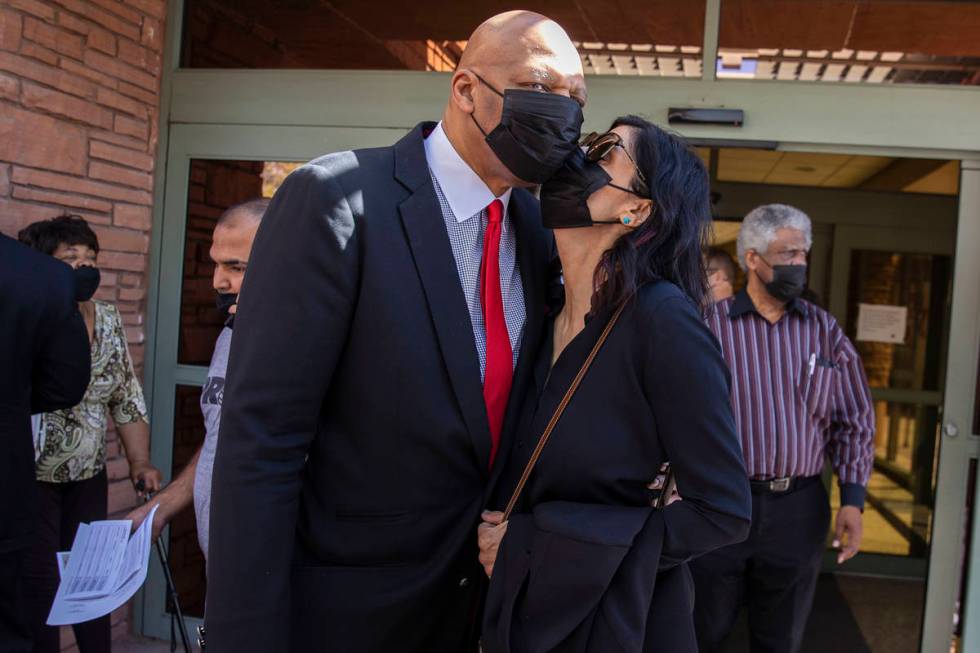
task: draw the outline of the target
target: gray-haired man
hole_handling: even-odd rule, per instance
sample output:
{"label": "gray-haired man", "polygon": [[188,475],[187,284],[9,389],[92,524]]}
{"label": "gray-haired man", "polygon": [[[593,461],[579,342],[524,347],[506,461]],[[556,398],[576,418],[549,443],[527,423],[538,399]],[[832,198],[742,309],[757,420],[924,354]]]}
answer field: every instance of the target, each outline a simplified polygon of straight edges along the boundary
{"label": "gray-haired man", "polygon": [[855,349],[831,314],[799,297],[806,285],[807,256],[812,243],[810,218],[803,212],[788,205],[772,204],[756,208],[745,217],[737,240],[739,261],[747,275],[747,288],[717,304],[708,321],[731,369],[733,408],[754,496],[750,537],[740,544],[718,550],[690,563],[696,586],[695,623],[701,652],[717,651],[734,622],[743,599],[748,603],[752,653],[793,653],[799,650],[814,592],[830,518],[829,500],[820,475],[828,457],[839,477],[842,505],[837,518],[834,547],[839,547],[838,564],[855,556],[862,537],[862,507],[873,460],[874,414],[864,369]]}

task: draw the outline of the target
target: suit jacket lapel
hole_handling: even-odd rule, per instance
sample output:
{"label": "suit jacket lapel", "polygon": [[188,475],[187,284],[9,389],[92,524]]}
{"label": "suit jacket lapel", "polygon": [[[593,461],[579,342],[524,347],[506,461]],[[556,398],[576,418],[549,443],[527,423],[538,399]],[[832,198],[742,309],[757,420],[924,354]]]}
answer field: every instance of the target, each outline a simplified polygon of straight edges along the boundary
{"label": "suit jacket lapel", "polygon": [[550,239],[547,232],[538,224],[539,214],[531,199],[515,189],[510,202],[509,215],[517,237],[517,253],[524,293],[526,319],[517,366],[507,406],[499,453],[492,472],[488,493],[492,491],[508,463],[509,456],[514,444],[524,402],[530,399],[532,377],[540,346],[545,313],[545,298],[550,250]]}
{"label": "suit jacket lapel", "polygon": [[435,125],[423,123],[395,145],[395,177],[413,193],[399,207],[401,218],[425,294],[432,319],[451,383],[472,441],[480,469],[488,474],[491,441],[482,388],[478,355],[473,337],[472,325],[439,203],[429,174],[422,143],[423,131]]}

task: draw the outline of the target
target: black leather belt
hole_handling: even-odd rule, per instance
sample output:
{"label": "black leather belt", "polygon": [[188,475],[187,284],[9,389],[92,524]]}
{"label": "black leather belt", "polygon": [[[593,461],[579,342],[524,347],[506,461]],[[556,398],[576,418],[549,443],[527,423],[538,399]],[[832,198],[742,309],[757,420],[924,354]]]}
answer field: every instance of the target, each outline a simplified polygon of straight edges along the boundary
{"label": "black leather belt", "polygon": [[750,479],[751,490],[753,494],[772,494],[781,495],[790,493],[817,482],[821,479],[820,475],[803,477],[784,477],[768,479]]}

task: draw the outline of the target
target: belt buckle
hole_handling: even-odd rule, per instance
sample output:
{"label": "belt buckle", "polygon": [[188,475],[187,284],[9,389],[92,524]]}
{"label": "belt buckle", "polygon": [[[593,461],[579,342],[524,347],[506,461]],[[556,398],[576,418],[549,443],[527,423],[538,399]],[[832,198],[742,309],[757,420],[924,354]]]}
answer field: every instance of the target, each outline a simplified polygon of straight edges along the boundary
{"label": "belt buckle", "polygon": [[777,478],[770,481],[769,486],[770,490],[774,492],[785,492],[790,489],[791,477],[783,477],[781,478]]}

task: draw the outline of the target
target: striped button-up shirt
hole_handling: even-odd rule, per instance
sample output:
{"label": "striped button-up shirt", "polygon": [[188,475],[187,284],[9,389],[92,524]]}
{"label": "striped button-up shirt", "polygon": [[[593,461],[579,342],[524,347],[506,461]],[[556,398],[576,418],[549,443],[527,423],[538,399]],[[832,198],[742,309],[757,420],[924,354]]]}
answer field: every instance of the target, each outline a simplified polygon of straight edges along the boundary
{"label": "striped button-up shirt", "polygon": [[731,298],[718,303],[709,313],[708,324],[718,339],[732,374],[732,404],[747,470],[753,479],[819,475],[828,457],[839,477],[843,504],[862,507],[873,462],[874,410],[860,356],[831,314],[803,300],[790,301],[783,316],[773,325],[759,314],[745,289]]}

